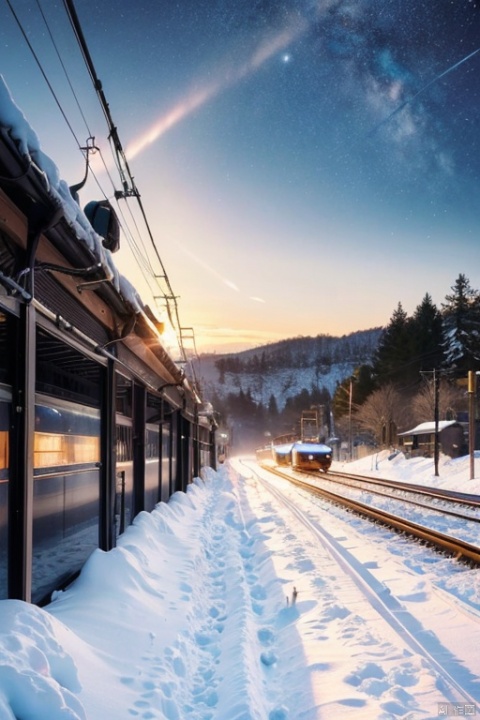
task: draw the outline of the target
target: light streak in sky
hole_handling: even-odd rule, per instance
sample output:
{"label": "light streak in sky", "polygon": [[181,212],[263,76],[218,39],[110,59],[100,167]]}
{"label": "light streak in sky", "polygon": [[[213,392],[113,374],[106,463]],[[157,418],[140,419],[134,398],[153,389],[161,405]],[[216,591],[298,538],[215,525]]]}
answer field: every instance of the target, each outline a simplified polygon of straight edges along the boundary
{"label": "light streak in sky", "polygon": [[[225,278],[222,278],[222,282],[228,287],[236,291],[236,292],[240,292],[239,291],[238,285],[237,287],[236,284],[229,280]],[[209,270],[212,272],[216,272],[210,267]]]}
{"label": "light streak in sky", "polygon": [[222,283],[231,289],[237,292],[240,292],[236,284],[232,281],[224,277],[208,264],[206,262],[184,247],[180,245],[179,246],[182,252],[203,268]]}
{"label": "light streak in sky", "polygon": [[201,89],[195,89],[164,115],[157,120],[151,127],[130,143],[126,150],[126,155],[129,160],[138,155],[165,133],[197,109],[214,98],[225,90],[233,86],[245,78],[253,74],[276,53],[280,52],[297,39],[307,30],[308,24],[306,20],[297,18],[294,22],[272,36],[264,39],[258,46],[247,61],[238,66],[223,65],[224,71],[214,80],[207,84]]}
{"label": "light streak in sky", "polygon": [[426,91],[429,87],[473,57],[480,52],[480,48],[478,48],[457,62],[435,77],[419,90],[410,98],[405,101],[396,108],[384,119],[373,128],[369,133],[370,136],[375,133],[378,129],[391,120],[391,119],[408,105],[412,103],[419,95]]}
{"label": "light streak in sky", "polygon": [[[236,292],[240,292],[240,290],[234,282],[224,277],[210,265],[183,246],[179,245],[181,251],[223,284]],[[265,300],[257,296],[250,296],[249,299],[255,302],[261,303],[265,303]]]}

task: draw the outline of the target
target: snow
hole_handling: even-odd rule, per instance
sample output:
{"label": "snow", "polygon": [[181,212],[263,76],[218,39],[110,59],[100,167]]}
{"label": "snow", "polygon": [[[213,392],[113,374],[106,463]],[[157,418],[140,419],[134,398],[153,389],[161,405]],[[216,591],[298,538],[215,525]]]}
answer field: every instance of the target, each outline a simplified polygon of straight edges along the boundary
{"label": "snow", "polygon": [[[95,232],[84,212],[73,198],[68,184],[60,176],[58,168],[52,159],[42,151],[38,136],[12,97],[9,89],[2,75],[0,73],[0,131],[6,132],[16,144],[20,154],[27,163],[36,169],[39,176],[43,178],[45,188],[55,204],[59,207],[66,222],[70,226],[79,242],[84,243],[94,255],[96,262],[102,269],[105,281],[110,282],[115,289],[132,308],[135,313],[140,314],[146,310],[145,304],[133,284],[124,276],[119,273],[110,251],[103,246],[103,238]],[[169,353],[178,353],[178,339],[172,329],[172,338],[163,333],[162,344]],[[164,324],[170,325],[166,318],[163,318]]]}
{"label": "snow", "polygon": [[[400,433],[399,436],[404,436],[412,434],[426,434],[430,433],[435,432],[436,426],[436,422],[423,422],[416,426],[412,429],[405,432]],[[443,430],[456,424],[456,420],[451,420],[449,421],[446,420],[438,422],[438,431],[440,432]]]}
{"label": "snow", "polygon": [[[149,513],[141,513],[110,552],[94,551],[77,580],[43,609],[13,599],[0,602],[0,720],[129,720],[133,718],[177,720],[294,720],[320,718],[432,718],[448,714],[472,715],[480,699],[477,656],[480,639],[480,579],[477,571],[392,532],[305,495],[278,478],[269,490],[264,484],[267,474],[251,459],[233,458],[217,472],[207,468],[194,483]],[[480,479],[469,480],[469,458],[441,458],[439,479],[434,477],[432,460],[382,453],[348,465],[348,469],[479,493]],[[295,498],[297,508],[309,516],[307,526],[276,498],[279,490]],[[441,676],[443,667],[466,691],[450,691]],[[399,616],[407,629],[398,634]]]}
{"label": "snow", "polygon": [[432,458],[416,457],[408,459],[400,452],[392,452],[382,451],[350,463],[332,463],[332,470],[344,468],[350,472],[389,479],[422,484],[443,489],[448,489],[469,494],[480,495],[480,451],[475,451],[474,460],[474,478],[470,480],[470,456],[464,456],[454,459],[440,453],[438,477],[434,473],[434,462]]}
{"label": "snow", "polygon": [[[109,553],[95,549],[77,580],[43,609],[14,599],[0,601],[0,720],[271,720],[426,718],[475,714],[480,697],[477,656],[480,643],[480,582],[478,571],[321,501],[312,500],[280,479],[266,487],[266,473],[251,460],[233,459],[217,473],[209,469],[184,492],[138,516]],[[72,198],[54,163],[41,151],[39,141],[0,77],[0,126],[11,134],[23,156],[44,175],[46,187],[81,240],[95,251],[106,273],[137,308],[140,301],[132,285],[116,273],[110,255]],[[349,470],[480,493],[480,479],[469,480],[469,458],[441,459],[439,478],[434,476],[432,460],[380,453],[348,466]],[[279,490],[291,497],[305,516],[296,515],[280,500]],[[283,378],[285,392],[293,386],[293,371]],[[272,389],[263,385],[258,390],[267,400]],[[456,690],[447,685],[445,672],[457,682]]]}
{"label": "snow", "polygon": [[215,364],[217,357],[200,357],[199,377],[206,393],[217,393],[221,398],[225,398],[231,393],[238,395],[241,391],[252,396],[256,402],[267,406],[272,395],[277,399],[279,410],[283,410],[288,399],[297,395],[303,390],[321,387],[326,389],[332,395],[340,382],[353,373],[356,366],[354,362],[350,363],[334,363],[323,371],[321,377],[321,383],[319,383],[318,374],[313,364],[303,368],[296,366],[280,369],[269,369],[267,373],[253,373],[243,372],[239,374],[230,372],[225,373],[224,383],[220,381],[220,373]]}
{"label": "snow", "polygon": [[93,252],[105,275],[105,279],[111,282],[117,290],[122,293],[123,297],[130,302],[138,313],[143,306],[135,289],[124,277],[120,275],[113,261],[111,253],[103,245],[103,238],[95,232],[85,214],[72,197],[68,184],[61,178],[56,164],[43,152],[37,135],[22,112],[13,99],[4,78],[0,74],[0,128],[4,129],[16,143],[20,154],[30,164],[36,167],[39,173],[43,177],[47,191],[56,204],[61,208],[64,217],[78,238],[82,242]]}
{"label": "snow", "polygon": [[308,442],[304,441],[300,441],[293,444],[292,449],[294,451],[300,452],[317,453],[331,453],[332,451],[331,447],[321,443]]}

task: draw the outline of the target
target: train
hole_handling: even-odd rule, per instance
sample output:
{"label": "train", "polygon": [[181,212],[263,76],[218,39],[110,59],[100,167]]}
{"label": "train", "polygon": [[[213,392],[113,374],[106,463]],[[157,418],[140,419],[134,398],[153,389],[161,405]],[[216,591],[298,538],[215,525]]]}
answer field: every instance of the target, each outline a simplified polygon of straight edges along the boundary
{"label": "train", "polygon": [[332,461],[332,448],[325,444],[316,442],[310,442],[299,441],[285,444],[273,444],[271,448],[271,456],[275,464],[279,466],[291,466],[294,470],[305,471],[314,471],[318,470],[326,473],[330,468]]}
{"label": "train", "polygon": [[322,443],[316,443],[298,442],[293,445],[292,450],[292,468],[296,470],[307,471],[319,470],[325,473],[329,470],[332,462],[332,448]]}
{"label": "train", "polygon": [[174,359],[163,340],[161,323],[132,285],[116,271],[112,256],[118,246],[120,228],[111,203],[102,199],[94,210],[83,211],[51,159],[42,153],[35,133],[15,103],[0,76],[0,599],[18,599],[42,605],[77,576],[92,550],[111,550],[139,512],[149,511],[200,475],[203,466],[216,467],[218,446],[225,455],[224,440],[217,437],[218,428],[213,408],[203,401],[193,380],[187,378],[180,362]]}
{"label": "train", "polygon": [[318,470],[326,473],[331,466],[333,455],[332,448],[321,441],[319,415],[317,407],[303,410],[299,423],[300,433],[290,433],[273,439],[270,447],[258,449],[256,455],[259,462],[271,461],[278,466],[291,466],[294,470],[303,471],[314,471]]}

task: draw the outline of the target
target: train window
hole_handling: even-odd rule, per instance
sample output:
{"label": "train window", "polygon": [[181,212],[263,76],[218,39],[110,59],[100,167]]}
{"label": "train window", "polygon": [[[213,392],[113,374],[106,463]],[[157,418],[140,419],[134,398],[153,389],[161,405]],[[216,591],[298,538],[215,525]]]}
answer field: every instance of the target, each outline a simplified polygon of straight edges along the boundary
{"label": "train window", "polygon": [[[8,553],[9,545],[8,541],[9,529],[8,523],[9,491],[9,437],[10,415],[10,403],[4,401],[10,398],[12,378],[12,364],[14,360],[14,355],[11,351],[12,333],[12,326],[13,320],[9,314],[0,311],[0,382],[3,386],[0,390],[2,398],[0,402],[0,600],[8,597]],[[3,259],[7,251],[0,238],[0,255]]]}
{"label": "train window", "polygon": [[9,404],[1,402],[0,405],[0,599],[5,599],[8,595],[8,585],[7,581],[8,569],[7,561],[8,557],[8,496],[9,488],[8,481],[9,477],[8,472],[8,438],[9,416]]}
{"label": "train window", "polygon": [[158,459],[160,456],[160,434],[158,430],[146,429],[146,451],[145,453],[146,459]]}
{"label": "train window", "polygon": [[145,510],[149,511],[153,509],[158,501],[162,499],[161,495],[160,474],[161,470],[160,461],[160,425],[152,426],[146,428],[145,437],[145,461],[144,506]]}
{"label": "train window", "polygon": [[171,454],[172,456],[170,425],[163,425],[161,430],[162,434],[162,438],[161,443],[162,447],[161,458],[161,499],[166,501],[170,495],[171,477]]}
{"label": "train window", "polygon": [[37,391],[98,407],[100,407],[102,367],[73,348],[40,329],[37,332],[37,366],[36,371]]}
{"label": "train window", "polygon": [[115,534],[116,538],[125,531],[126,526],[128,525],[127,512],[127,506],[125,501],[126,491],[126,472],[123,470],[116,473],[115,513]]}
{"label": "train window", "polygon": [[134,508],[133,477],[133,431],[131,423],[122,419],[121,415],[117,416],[116,433],[116,475],[117,481],[115,505],[116,505],[115,514],[115,531],[117,537],[131,522],[133,518]]}
{"label": "train window", "polygon": [[98,547],[100,496],[100,439],[101,421],[99,409],[60,399],[37,395],[35,408],[33,514],[32,600],[37,603],[43,600],[51,588],[62,584],[75,570],[79,570],[92,550]]}
{"label": "train window", "polygon": [[132,417],[132,384],[131,380],[118,373],[116,375],[116,412],[117,412],[128,417]]}
{"label": "train window", "polygon": [[147,393],[146,420],[147,423],[156,423],[162,421],[163,417],[163,402],[162,398],[151,394],[152,393]]}
{"label": "train window", "polygon": [[36,429],[34,439],[34,469],[40,468],[89,463],[98,463],[100,459],[99,417],[85,415],[61,408],[61,410],[44,405],[37,405],[35,417]]}
{"label": "train window", "polygon": [[133,432],[131,426],[125,425],[117,424],[116,429],[116,446],[117,458],[116,456],[117,463],[133,461]]}
{"label": "train window", "polygon": [[171,457],[170,464],[170,472],[171,492],[176,491],[175,482],[177,477],[178,459],[178,436],[179,432],[178,427],[178,416],[173,414],[171,421],[170,430],[171,436],[170,453]]}
{"label": "train window", "polygon": [[0,407],[0,482],[4,479],[8,478],[9,458],[9,420],[8,416],[7,405],[1,402]]}

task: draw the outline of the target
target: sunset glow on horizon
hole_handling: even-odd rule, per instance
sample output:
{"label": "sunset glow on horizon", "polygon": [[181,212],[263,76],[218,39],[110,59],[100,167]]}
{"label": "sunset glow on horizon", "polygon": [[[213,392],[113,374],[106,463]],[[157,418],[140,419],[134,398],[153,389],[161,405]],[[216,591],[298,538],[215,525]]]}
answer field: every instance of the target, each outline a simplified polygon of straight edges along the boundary
{"label": "sunset glow on horizon", "polygon": [[91,200],[110,199],[122,221],[121,249],[111,260],[149,305],[176,320],[169,303],[179,309],[179,326],[194,327],[197,348],[251,347],[291,337],[344,334],[387,325],[399,302],[410,316],[428,292],[440,308],[460,272],[466,274],[473,288],[480,289],[480,214],[478,210],[480,93],[479,11],[474,2],[434,3],[334,0],[283,0],[276,2],[159,3],[145,0],[141,9],[126,0],[112,4],[83,0],[77,12],[148,221],[148,233],[137,200],[111,156],[112,134],[65,13],[53,4],[43,8],[20,3],[16,11],[25,33],[24,38],[7,5],[0,9],[0,34],[3,39],[2,73],[15,101],[38,135],[42,150],[50,157],[69,188],[85,177],[84,147],[90,143],[102,150],[92,157],[87,181],[80,191],[82,208]]}

